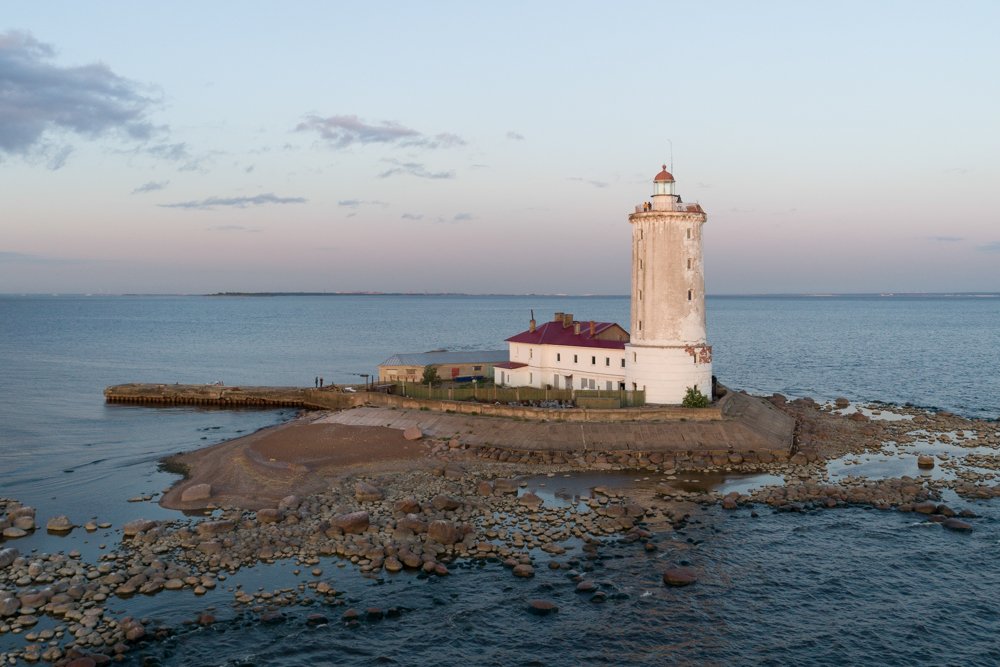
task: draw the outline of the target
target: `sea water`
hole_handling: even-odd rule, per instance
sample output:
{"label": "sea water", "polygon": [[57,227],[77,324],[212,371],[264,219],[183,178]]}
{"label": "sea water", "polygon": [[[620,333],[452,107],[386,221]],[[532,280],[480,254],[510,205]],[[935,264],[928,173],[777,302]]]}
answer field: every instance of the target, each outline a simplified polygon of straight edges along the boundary
{"label": "sea water", "polygon": [[[352,606],[400,607],[402,616],[349,629],[338,623],[340,608],[290,608],[279,625],[261,624],[253,614],[235,610],[225,589],[199,599],[185,591],[111,602],[111,614],[143,615],[174,630],[172,638],[140,647],[128,659],[173,665],[454,664],[473,662],[485,664],[996,664],[1000,659],[996,636],[1000,591],[1000,513],[995,502],[962,503],[981,515],[971,535],[948,533],[905,514],[856,508],[803,514],[708,510],[683,533],[660,535],[656,553],[610,539],[593,558],[580,563],[610,596],[600,605],[578,595],[564,571],[539,567],[532,581],[515,580],[499,563],[460,563],[446,578],[425,578],[406,573],[370,580],[328,558],[321,565]],[[317,375],[329,382],[359,382],[393,353],[448,349],[500,349],[504,338],[525,329],[532,310],[540,322],[559,310],[579,319],[628,323],[627,297],[449,296],[344,295],[258,297],[0,296],[0,494],[37,507],[39,522],[65,512],[77,523],[180,516],[151,502],[127,502],[158,493],[178,478],[156,465],[163,456],[227,439],[293,417],[292,411],[234,411],[105,405],[100,391],[108,384],[136,382],[311,385]],[[709,297],[708,328],[716,375],[728,386],[757,393],[917,404],[995,420],[1000,414],[1000,297],[875,297]],[[24,552],[80,550],[89,561],[116,545],[114,531],[76,532],[65,538],[37,533],[9,543]],[[292,562],[245,569],[231,581],[251,590],[296,585]],[[658,579],[665,566],[688,562],[704,573],[696,587],[665,589]],[[526,613],[525,601],[535,596],[554,600],[561,611],[544,619]],[[209,606],[221,621],[207,628],[184,623]],[[307,628],[303,619],[319,610],[331,618],[328,625]],[[24,644],[20,637],[1,635],[0,652]]]}

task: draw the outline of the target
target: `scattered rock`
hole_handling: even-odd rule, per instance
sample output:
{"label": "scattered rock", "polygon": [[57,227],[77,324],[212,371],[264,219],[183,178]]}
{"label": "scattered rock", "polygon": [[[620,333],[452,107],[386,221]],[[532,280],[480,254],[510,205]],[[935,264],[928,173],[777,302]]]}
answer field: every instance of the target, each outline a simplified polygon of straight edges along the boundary
{"label": "scattered rock", "polygon": [[538,615],[547,615],[558,611],[558,606],[553,602],[549,600],[539,599],[532,599],[528,601],[528,610],[532,613]]}
{"label": "scattered rock", "polygon": [[335,516],[330,523],[346,534],[359,534],[364,532],[370,526],[370,517],[368,511],[359,511]]}
{"label": "scattered rock", "polygon": [[66,515],[60,515],[51,518],[47,521],[46,528],[48,532],[55,533],[67,533],[73,530],[75,526]]}
{"label": "scattered rock", "polygon": [[666,585],[674,587],[679,587],[691,585],[697,581],[697,575],[693,569],[685,567],[677,567],[666,570],[663,575],[663,580]]}
{"label": "scattered rock", "polygon": [[935,467],[935,461],[933,456],[927,455],[920,455],[917,459],[917,464],[919,468],[924,469],[931,469]]}
{"label": "scattered rock", "polygon": [[376,502],[384,499],[384,493],[378,488],[373,485],[363,481],[358,481],[355,486],[355,497],[358,502]]}
{"label": "scattered rock", "polygon": [[950,530],[958,532],[970,532],[973,530],[973,526],[969,523],[960,519],[952,517],[953,518],[947,518],[942,524],[943,527]]}
{"label": "scattered rock", "polygon": [[413,441],[421,439],[424,436],[420,428],[415,426],[412,426],[403,431],[403,437],[409,441]]}
{"label": "scattered rock", "polygon": [[512,572],[514,576],[524,578],[530,578],[534,576],[534,568],[530,564],[520,563],[513,567]]}

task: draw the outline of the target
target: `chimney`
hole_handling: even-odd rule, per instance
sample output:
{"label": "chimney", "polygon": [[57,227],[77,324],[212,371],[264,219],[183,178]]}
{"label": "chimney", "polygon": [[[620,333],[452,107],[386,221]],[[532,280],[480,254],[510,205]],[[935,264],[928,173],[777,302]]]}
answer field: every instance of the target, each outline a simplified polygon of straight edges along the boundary
{"label": "chimney", "polygon": [[554,314],[554,321],[558,322],[562,321],[563,317],[563,313],[558,311]]}
{"label": "chimney", "polygon": [[574,322],[574,334],[578,336],[581,332],[581,323],[579,322]]}
{"label": "chimney", "polygon": [[562,323],[563,328],[568,328],[573,322],[573,315],[570,313],[563,313],[563,325]]}
{"label": "chimney", "polygon": [[592,339],[595,335],[596,331],[596,325],[595,321],[591,320],[589,323],[589,334]]}
{"label": "chimney", "polygon": [[529,332],[535,332],[536,328],[536,320],[532,318],[532,319],[529,320]]}

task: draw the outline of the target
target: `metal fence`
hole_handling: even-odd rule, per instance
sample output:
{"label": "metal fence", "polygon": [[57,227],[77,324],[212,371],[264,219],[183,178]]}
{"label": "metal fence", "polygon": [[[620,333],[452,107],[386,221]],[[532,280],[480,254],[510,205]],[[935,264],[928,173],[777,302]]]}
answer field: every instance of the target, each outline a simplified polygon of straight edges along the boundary
{"label": "metal fence", "polygon": [[617,401],[612,407],[639,407],[645,405],[645,391],[550,389],[527,387],[499,387],[495,385],[481,386],[477,383],[465,383],[458,385],[429,386],[424,384],[406,383],[396,383],[392,393],[418,399],[490,402],[525,404],[562,404],[562,407],[574,407],[578,399],[601,399],[600,404],[611,404]]}

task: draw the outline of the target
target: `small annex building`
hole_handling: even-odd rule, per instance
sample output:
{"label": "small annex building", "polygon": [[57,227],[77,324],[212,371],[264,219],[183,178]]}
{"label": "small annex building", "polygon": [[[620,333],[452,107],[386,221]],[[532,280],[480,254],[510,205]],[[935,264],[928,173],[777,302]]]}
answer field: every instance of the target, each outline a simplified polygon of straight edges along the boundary
{"label": "small annex building", "polygon": [[570,313],[556,312],[552,321],[537,326],[534,319],[530,320],[529,329],[507,339],[509,347],[509,360],[494,365],[494,380],[497,385],[560,389],[607,390],[625,389],[625,346],[630,340],[629,333],[615,322],[576,321]]}
{"label": "small annex building", "polygon": [[452,351],[444,350],[437,350],[422,353],[400,353],[392,356],[380,364],[378,368],[379,382],[421,382],[425,366],[432,365],[437,366],[438,376],[443,380],[462,382],[492,378],[494,365],[508,360],[508,350],[477,351],[473,350]]}

